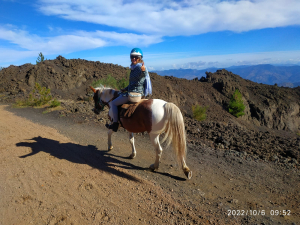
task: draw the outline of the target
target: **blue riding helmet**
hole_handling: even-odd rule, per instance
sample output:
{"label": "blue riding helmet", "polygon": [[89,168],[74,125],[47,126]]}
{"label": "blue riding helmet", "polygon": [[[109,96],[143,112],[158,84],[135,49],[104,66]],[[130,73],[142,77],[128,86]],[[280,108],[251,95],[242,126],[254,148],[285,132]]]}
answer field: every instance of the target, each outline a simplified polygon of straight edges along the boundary
{"label": "blue riding helmet", "polygon": [[139,48],[133,48],[131,51],[130,56],[141,56],[139,57],[143,58],[143,53],[141,49]]}

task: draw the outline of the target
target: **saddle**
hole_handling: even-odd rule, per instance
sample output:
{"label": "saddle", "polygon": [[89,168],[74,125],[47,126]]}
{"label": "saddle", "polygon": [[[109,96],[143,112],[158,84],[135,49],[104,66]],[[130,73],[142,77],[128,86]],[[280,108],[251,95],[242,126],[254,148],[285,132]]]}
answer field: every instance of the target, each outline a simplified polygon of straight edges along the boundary
{"label": "saddle", "polygon": [[135,103],[133,103],[129,102],[120,106],[119,107],[119,118],[130,118],[132,116],[139,104],[146,100],[149,100],[147,99],[141,99],[139,102]]}

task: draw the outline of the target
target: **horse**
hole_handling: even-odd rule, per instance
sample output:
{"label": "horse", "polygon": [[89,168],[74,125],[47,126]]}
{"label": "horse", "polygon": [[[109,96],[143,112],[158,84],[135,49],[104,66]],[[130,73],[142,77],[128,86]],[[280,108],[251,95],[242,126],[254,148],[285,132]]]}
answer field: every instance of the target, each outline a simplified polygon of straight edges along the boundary
{"label": "horse", "polygon": [[[178,161],[182,168],[185,175],[190,180],[192,176],[192,172],[186,164],[186,137],[184,121],[180,109],[175,104],[159,99],[144,99],[138,106],[130,118],[119,118],[122,125],[129,133],[129,138],[132,149],[132,154],[128,157],[132,159],[136,157],[136,151],[134,143],[134,137],[133,133],[137,133],[148,132],[151,141],[155,149],[156,157],[154,164],[150,164],[150,169],[154,171],[158,169],[163,149],[160,144],[159,139],[160,134],[164,132],[165,135],[162,141],[167,143],[167,148],[172,142],[172,146]],[[106,104],[110,109],[108,113],[109,119],[113,118],[111,108],[112,100],[118,97],[120,92],[114,89],[107,87],[103,87],[94,88],[90,86],[90,87],[94,93],[93,99],[95,104],[94,113],[99,114]],[[113,132],[110,128],[108,132],[108,151],[113,149],[111,138]]]}

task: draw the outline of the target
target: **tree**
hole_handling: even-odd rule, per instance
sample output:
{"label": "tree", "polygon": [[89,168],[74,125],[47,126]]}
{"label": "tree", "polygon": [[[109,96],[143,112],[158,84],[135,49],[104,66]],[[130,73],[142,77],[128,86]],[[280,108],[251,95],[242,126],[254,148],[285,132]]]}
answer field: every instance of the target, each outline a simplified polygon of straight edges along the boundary
{"label": "tree", "polygon": [[237,117],[239,117],[245,114],[244,112],[245,106],[242,99],[242,95],[238,89],[237,88],[231,98],[230,102],[229,103],[229,113]]}
{"label": "tree", "polygon": [[37,64],[44,61],[44,54],[43,56],[42,52],[40,52],[38,57],[36,61],[36,65]]}

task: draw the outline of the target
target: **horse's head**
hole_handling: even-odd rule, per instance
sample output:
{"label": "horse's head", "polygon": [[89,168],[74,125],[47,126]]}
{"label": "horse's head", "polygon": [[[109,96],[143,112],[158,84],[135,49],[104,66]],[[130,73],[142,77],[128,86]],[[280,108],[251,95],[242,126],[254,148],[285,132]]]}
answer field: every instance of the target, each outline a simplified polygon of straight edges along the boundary
{"label": "horse's head", "polygon": [[114,90],[109,88],[102,87],[96,88],[94,88],[90,86],[90,87],[94,93],[93,99],[95,104],[94,111],[96,114],[100,114],[101,111],[103,111],[104,106],[108,104],[114,97]]}
{"label": "horse's head", "polygon": [[93,111],[97,114],[101,114],[100,113],[103,109],[105,105],[102,99],[101,98],[101,94],[103,90],[104,89],[98,88],[96,88],[96,89],[90,86],[90,87],[94,93],[93,99],[95,104]]}

